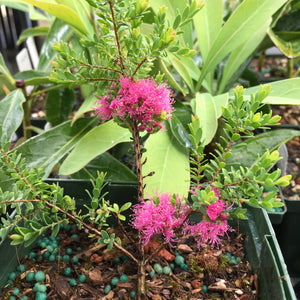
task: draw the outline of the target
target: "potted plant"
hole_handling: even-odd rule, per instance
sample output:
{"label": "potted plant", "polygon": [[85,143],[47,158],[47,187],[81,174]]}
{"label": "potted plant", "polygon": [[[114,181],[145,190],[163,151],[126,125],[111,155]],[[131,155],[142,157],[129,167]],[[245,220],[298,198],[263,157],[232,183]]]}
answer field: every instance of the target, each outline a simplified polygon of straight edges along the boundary
{"label": "potted plant", "polygon": [[[34,242],[37,237],[51,228],[52,238],[56,236],[62,223],[74,222],[80,227],[86,228],[107,249],[115,247],[133,261],[138,275],[136,280],[133,284],[139,300],[147,297],[147,288],[146,277],[150,276],[148,267],[155,256],[168,244],[172,245],[176,242],[178,233],[193,238],[199,250],[208,246],[213,248],[224,243],[220,238],[233,229],[228,223],[228,219],[248,219],[245,214],[247,210],[242,204],[269,209],[282,205],[276,201],[277,186],[289,185],[290,175],[280,177],[280,170],[270,171],[275,162],[279,160],[279,151],[266,151],[262,157],[258,157],[257,162],[249,168],[241,166],[233,168],[226,164],[232,153],[232,144],[242,138],[251,139],[251,129],[276,123],[280,118],[269,113],[257,112],[268,92],[270,87],[262,87],[260,92],[245,101],[243,88],[239,87],[234,90],[235,97],[229,101],[228,105],[222,108],[222,119],[225,124],[221,143],[217,143],[217,149],[207,159],[204,152],[205,144],[200,120],[195,114],[189,124],[191,147],[191,175],[190,200],[179,195],[157,191],[155,196],[145,197],[142,168],[143,156],[140,133],[146,131],[150,134],[156,134],[162,129],[163,121],[171,117],[172,105],[171,90],[165,85],[150,78],[134,80],[132,77],[120,76],[119,82],[111,86],[106,95],[100,97],[96,107],[96,112],[102,120],[112,118],[116,124],[128,128],[133,140],[137,181],[137,202],[134,206],[131,224],[138,234],[128,235],[128,230],[118,221],[124,235],[118,236],[110,230],[107,220],[111,214],[119,220],[127,219],[122,213],[130,207],[132,203],[108,202],[101,193],[104,181],[104,175],[100,173],[93,184],[90,206],[86,205],[88,212],[75,211],[76,201],[69,196],[63,194],[63,190],[57,185],[48,185],[41,180],[41,172],[35,169],[28,171],[25,163],[16,152],[9,156],[3,148],[1,152],[2,171],[15,181],[10,191],[1,192],[1,209],[5,214],[8,206],[16,207],[16,213],[4,219],[3,227],[0,232],[3,239],[12,229],[16,232],[9,234],[13,245],[24,243],[26,247]],[[145,251],[145,247],[156,236],[161,236],[156,249],[150,254]],[[293,298],[293,292],[290,288],[291,284],[288,281],[280,284],[284,297],[287,292]],[[274,243],[275,235],[264,236],[266,246]],[[202,217],[196,224],[190,218],[195,214]],[[267,188],[272,191],[262,199],[263,188]],[[130,239],[126,247],[121,240],[122,236]],[[102,292],[109,293],[111,286],[107,284]],[[156,264],[156,272],[160,274],[159,268]],[[286,271],[284,266],[280,266],[281,271]],[[148,174],[152,179],[156,174]],[[278,248],[276,256],[281,256]],[[76,284],[70,280],[70,285]],[[187,265],[183,261],[180,265]]]}

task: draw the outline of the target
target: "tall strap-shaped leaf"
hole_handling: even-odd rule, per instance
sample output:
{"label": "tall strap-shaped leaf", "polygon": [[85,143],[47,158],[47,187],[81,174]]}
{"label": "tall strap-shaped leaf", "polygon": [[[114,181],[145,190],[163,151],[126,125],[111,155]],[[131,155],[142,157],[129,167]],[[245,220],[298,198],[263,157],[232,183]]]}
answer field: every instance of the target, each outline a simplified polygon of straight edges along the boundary
{"label": "tall strap-shaped leaf", "polygon": [[145,188],[145,195],[153,195],[158,192],[177,193],[180,195],[187,195],[189,188],[189,183],[190,179],[189,174],[189,152],[187,148],[181,146],[170,132],[166,131],[161,131],[150,136],[147,140],[145,146],[146,149],[145,156],[147,160],[143,167],[143,175],[145,176],[154,171],[154,175],[144,178]]}
{"label": "tall strap-shaped leaf", "polygon": [[0,136],[0,146],[3,147],[7,146],[10,142],[13,135],[22,122],[24,111],[23,113],[22,103],[25,102],[25,98],[21,90],[15,90],[9,94],[3,99],[0,102],[0,124],[2,132]]}
{"label": "tall strap-shaped leaf", "polygon": [[26,160],[26,165],[30,168],[37,166],[44,169],[45,173],[43,177],[47,178],[55,164],[57,164],[64,156],[70,152],[82,137],[96,125],[97,121],[95,118],[83,118],[79,120],[71,127],[71,121],[67,121],[51,129],[28,140],[19,146],[15,148]]}
{"label": "tall strap-shaped leaf", "polygon": [[222,93],[227,83],[234,74],[245,60],[250,56],[257,47],[258,44],[262,41],[266,34],[268,28],[272,20],[270,19],[258,29],[247,41],[235,49],[230,55],[226,63],[226,65],[223,71],[222,78],[218,90],[218,94]]}
{"label": "tall strap-shaped leaf", "polygon": [[[71,174],[76,172],[86,165],[89,162],[93,159],[111,148],[117,144],[123,142],[129,142],[132,135],[129,130],[121,127],[115,123],[111,120],[100,125],[96,127],[89,132],[80,140],[75,148],[65,160],[61,166],[60,170],[60,174],[65,175]],[[79,121],[79,119],[75,124]]]}
{"label": "tall strap-shaped leaf", "polygon": [[265,22],[288,0],[264,0],[258,1],[248,0],[244,0],[233,13],[219,32],[210,50],[206,61],[203,67],[202,72],[197,85],[197,89],[199,89],[203,80],[210,71],[219,63],[232,51],[249,39],[259,28],[265,24]]}
{"label": "tall strap-shaped leaf", "polygon": [[202,137],[201,142],[207,145],[212,140],[216,133],[218,124],[217,117],[217,111],[214,100],[211,94],[206,93],[200,94],[202,93],[197,93],[195,98],[192,99],[191,105],[194,113],[200,120],[200,125],[202,129]]}
{"label": "tall strap-shaped leaf", "polygon": [[[264,103],[280,105],[300,105],[300,78],[294,78],[268,83],[272,86],[269,94],[263,101]],[[259,91],[260,86],[257,86],[246,89],[244,95],[247,96],[251,95],[251,93],[255,93]]]}
{"label": "tall strap-shaped leaf", "polygon": [[53,48],[53,44],[57,41],[63,40],[65,41],[69,39],[73,33],[70,27],[63,21],[59,19],[56,19],[51,26],[45,41],[44,41],[40,54],[39,64],[38,65],[37,70],[46,72],[50,70],[51,66],[51,62],[56,57],[57,53]]}
{"label": "tall strap-shaped leaf", "polygon": [[[88,35],[88,29],[81,19],[77,12],[72,9],[72,8],[62,4],[56,3],[55,1],[49,0],[43,0],[45,1],[37,0],[23,0],[23,1],[33,5],[64,21],[67,24],[73,28],[80,36],[84,35]],[[77,0],[74,2],[78,1],[80,0]]]}

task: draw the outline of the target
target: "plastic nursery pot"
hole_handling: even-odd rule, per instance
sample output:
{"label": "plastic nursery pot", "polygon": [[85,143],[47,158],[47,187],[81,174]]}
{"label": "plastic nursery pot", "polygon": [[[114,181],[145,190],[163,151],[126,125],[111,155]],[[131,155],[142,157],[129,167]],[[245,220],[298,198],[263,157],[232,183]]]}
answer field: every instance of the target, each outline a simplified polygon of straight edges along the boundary
{"label": "plastic nursery pot", "polygon": [[284,257],[286,262],[289,273],[292,277],[300,277],[300,200],[296,199],[290,199],[284,198],[285,204],[286,202],[287,211],[283,219],[282,223],[275,227],[277,237]]}
{"label": "plastic nursery pot", "polygon": [[283,220],[285,213],[286,215],[287,209],[284,199],[280,200],[284,203],[284,206],[272,211],[267,211],[267,213],[271,222],[273,225],[280,224]]}
{"label": "plastic nursery pot", "polygon": [[[239,231],[246,234],[245,247],[247,257],[252,267],[254,272],[258,274],[259,282],[259,295],[260,299],[268,300],[269,299],[296,300],[296,298],[278,243],[270,221],[267,214],[264,210],[249,207],[247,212],[248,220],[240,220],[238,225]],[[7,282],[7,277],[10,272],[15,269],[18,264],[16,249],[9,244],[11,240],[7,239],[0,244],[0,261],[1,265],[0,280],[0,289],[2,289]],[[135,184],[118,182],[112,182],[107,185],[107,189],[111,194],[106,198],[121,205],[129,201],[135,203],[137,196],[137,189]],[[85,180],[60,180],[55,179],[46,181],[50,182],[58,182],[64,189],[66,194],[76,197],[76,201],[79,202],[79,208],[90,200],[85,192],[85,189],[91,190],[92,186],[90,182]],[[25,253],[30,251],[30,249],[26,249],[22,246],[18,246],[18,256],[21,257]],[[236,227],[236,223],[232,225]]]}

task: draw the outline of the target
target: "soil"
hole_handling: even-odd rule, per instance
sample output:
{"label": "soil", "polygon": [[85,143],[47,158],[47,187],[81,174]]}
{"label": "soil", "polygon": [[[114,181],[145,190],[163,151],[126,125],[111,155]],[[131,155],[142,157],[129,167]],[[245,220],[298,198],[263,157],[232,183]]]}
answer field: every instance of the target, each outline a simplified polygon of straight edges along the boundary
{"label": "soil", "polygon": [[[95,246],[96,239],[91,239],[85,231],[79,231],[74,225],[70,231],[63,229],[58,234],[59,243],[57,249],[61,259],[57,259],[53,262],[49,261],[45,254],[48,250],[44,248],[42,242],[48,242],[47,238],[38,240],[39,246],[35,246],[32,250],[37,254],[33,260],[31,254],[19,262],[25,266],[26,271],[17,277],[12,286],[4,289],[1,299],[8,299],[16,286],[20,291],[19,297],[26,295],[30,299],[36,299],[33,290],[36,280],[29,282],[24,279],[29,272],[43,271],[46,275],[45,284],[47,288],[47,299],[105,299],[137,299],[134,294],[136,290],[137,276],[136,264],[114,248],[110,251],[103,245],[99,244]],[[167,246],[152,259],[147,269],[146,281],[147,291],[146,298],[155,300],[166,299],[182,300],[187,299],[240,299],[245,300],[256,299],[257,291],[257,276],[251,273],[251,266],[245,258],[243,243],[245,237],[232,231],[229,239],[224,239],[224,245],[219,249],[213,249],[207,248],[200,251],[195,247],[195,243],[191,237],[180,238],[178,245],[176,249]],[[170,274],[160,274],[156,272],[152,278],[153,268],[155,264],[172,267]],[[181,255],[184,259],[187,269],[181,269],[174,261],[175,255]],[[124,246],[137,257],[136,247],[125,241]],[[63,257],[66,253],[72,249],[71,262],[67,263],[63,261]],[[160,243],[152,241],[146,251],[151,252]],[[86,281],[79,284],[78,279],[81,274],[86,275]],[[67,276],[63,274],[66,267],[71,267],[71,274]],[[77,284],[73,287],[69,284],[72,278],[77,279]],[[112,278],[118,278],[119,280],[115,286],[111,284]],[[76,264],[72,260],[74,254],[79,260]],[[128,281],[121,279],[123,274],[127,275]],[[119,230],[115,228],[115,233],[120,234]],[[132,237],[135,232],[129,232]],[[112,288],[110,291],[108,287],[109,284]]]}

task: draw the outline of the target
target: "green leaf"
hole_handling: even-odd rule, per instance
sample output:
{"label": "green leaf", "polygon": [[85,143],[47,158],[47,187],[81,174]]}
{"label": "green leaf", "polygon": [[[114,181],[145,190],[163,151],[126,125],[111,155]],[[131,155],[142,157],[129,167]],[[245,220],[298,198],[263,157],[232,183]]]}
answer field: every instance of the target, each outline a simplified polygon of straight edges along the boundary
{"label": "green leaf", "polygon": [[300,39],[299,39],[292,41],[286,41],[273,32],[269,27],[268,34],[270,38],[273,42],[279,49],[283,54],[289,58],[295,58],[299,56],[300,56]]}
{"label": "green leaf", "polygon": [[178,118],[177,118],[174,114],[170,120],[168,120],[172,134],[176,137],[177,141],[181,144],[181,146],[188,148],[192,148],[192,144],[189,137],[189,133],[187,132]]}
{"label": "green leaf", "polygon": [[127,210],[131,207],[132,203],[130,202],[126,202],[128,203],[123,204],[121,208],[120,207],[120,212],[126,211]]}
{"label": "green leaf", "polygon": [[40,1],[42,0],[23,0],[23,1],[33,5],[40,8],[41,9],[62,20],[67,24],[73,28],[80,36],[88,34],[88,30],[85,25],[76,11],[75,11],[70,7],[54,2],[56,1],[48,0]]}
{"label": "green leaf", "polygon": [[95,118],[86,118],[84,119],[80,119],[71,127],[70,125],[71,121],[68,121],[53,128],[28,140],[19,146],[15,148],[26,160],[26,163],[29,169],[37,166],[45,170],[44,178],[48,177],[54,165],[60,161],[78,142],[90,129],[94,127],[97,121]]}
{"label": "green leaf", "polygon": [[[280,105],[285,104],[296,105],[300,105],[300,78],[294,78],[273,82],[269,84],[271,86],[271,90],[269,94],[263,101],[263,103]],[[253,93],[259,92],[260,86],[256,86],[251,88],[246,89],[244,95],[249,97],[250,94]],[[232,91],[229,95],[233,95]]]}
{"label": "green leaf", "polygon": [[10,84],[14,86],[15,85],[15,81],[6,65],[2,55],[0,51],[0,74],[3,74],[5,78],[9,81]]}
{"label": "green leaf", "polygon": [[9,144],[14,133],[18,128],[22,122],[23,116],[23,110],[22,103],[26,101],[22,91],[18,89],[8,94],[5,98],[0,101],[0,123],[2,131],[1,135],[0,143],[3,148],[8,142]]}
{"label": "green leaf", "polygon": [[202,144],[207,145],[213,138],[217,130],[218,125],[216,108],[214,100],[211,94],[205,93],[197,93],[196,98],[192,99],[192,103],[191,103],[193,110],[194,114],[200,119],[200,125],[202,129]]}
{"label": "green leaf", "polygon": [[97,98],[95,96],[91,96],[86,98],[85,98],[84,102],[81,105],[79,109],[75,114],[72,121],[72,124],[79,118],[83,116],[85,113],[93,110],[93,107],[95,107],[95,102]]}
{"label": "green leaf", "polygon": [[203,8],[194,16],[193,20],[197,37],[198,44],[202,59],[205,63],[209,53],[209,52],[218,34],[222,27],[223,21],[223,0],[206,0],[202,2],[206,3]]}
{"label": "green leaf", "polygon": [[49,31],[49,27],[37,26],[36,27],[30,28],[23,30],[17,42],[17,45],[19,45],[25,40],[29,37],[41,36],[42,35],[47,35]]}
{"label": "green leaf", "polygon": [[53,126],[55,126],[67,120],[69,115],[73,108],[76,102],[76,97],[73,89],[66,88],[58,90],[52,90],[48,92],[47,97],[45,109],[46,113],[46,118],[49,123]]}
{"label": "green leaf", "polygon": [[229,57],[224,68],[221,81],[219,85],[218,92],[219,94],[222,93],[227,83],[230,79],[243,63],[253,52],[257,47],[258,43],[260,43],[266,35],[267,29],[271,22],[271,19],[269,19],[246,41],[232,52]]}
{"label": "green leaf", "polygon": [[122,142],[126,142],[130,141],[131,134],[129,130],[121,127],[115,123],[111,120],[102,124],[98,126],[92,130],[82,138],[75,148],[71,153],[65,160],[61,166],[60,170],[60,174],[65,175],[74,173],[79,170],[83,167],[89,162],[96,157],[110,149],[117,144]]}
{"label": "green leaf", "polygon": [[18,73],[13,77],[16,79],[20,79],[24,80],[26,85],[39,85],[52,83],[52,81],[50,81],[49,74],[45,72],[33,70],[27,70]]}
{"label": "green leaf", "polygon": [[261,134],[258,134],[250,139],[243,142],[232,147],[232,156],[226,160],[227,165],[231,164],[235,165],[237,163],[242,166],[246,167],[250,167],[257,161],[258,155],[262,156],[268,150],[271,152],[279,148],[281,145],[298,136],[300,136],[300,131],[296,130],[284,129],[280,129],[276,130],[272,130]]}
{"label": "green leaf", "polygon": [[144,178],[144,182],[146,185],[145,190],[145,194],[153,195],[159,192],[177,193],[180,195],[187,195],[189,187],[189,151],[178,143],[175,137],[167,131],[161,131],[150,136],[145,143],[146,153],[144,154],[148,161],[143,166],[143,174],[144,176],[154,171],[155,173],[153,176]]}
{"label": "green leaf", "polygon": [[53,23],[45,40],[41,49],[39,63],[37,69],[38,71],[49,72],[51,67],[51,61],[54,60],[54,59],[57,54],[57,52],[53,49],[53,45],[55,42],[63,40],[66,41],[70,38],[73,33],[71,29],[66,23],[59,19],[56,19]]}
{"label": "green leaf", "polygon": [[9,244],[14,245],[18,245],[24,242],[24,237],[20,235],[16,234],[11,234],[13,235],[10,235],[11,240],[12,238],[12,242]]}
{"label": "green leaf", "polygon": [[244,0],[233,13],[219,32],[210,50],[206,61],[203,66],[202,72],[197,85],[197,89],[199,89],[203,80],[209,72],[231,52],[251,38],[254,33],[269,20],[274,13],[287,1],[285,0],[262,0],[260,1]]}
{"label": "green leaf", "polygon": [[136,175],[126,166],[107,152],[105,152],[94,159],[80,170],[77,172],[71,175],[71,178],[78,179],[88,179],[97,177],[97,171],[101,171],[106,173],[106,179],[113,181],[125,181],[136,182]]}

